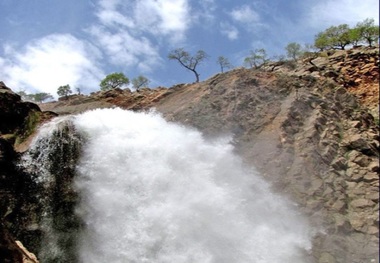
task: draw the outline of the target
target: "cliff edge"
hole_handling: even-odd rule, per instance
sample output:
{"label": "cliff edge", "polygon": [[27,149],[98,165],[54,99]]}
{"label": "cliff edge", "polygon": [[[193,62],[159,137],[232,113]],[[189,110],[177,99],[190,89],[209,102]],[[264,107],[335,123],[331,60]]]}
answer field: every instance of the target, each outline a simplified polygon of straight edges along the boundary
{"label": "cliff edge", "polygon": [[[366,47],[342,51],[334,51],[318,56],[313,55],[297,62],[289,61],[270,63],[258,70],[241,68],[218,74],[203,82],[190,84],[181,84],[170,88],[142,89],[138,92],[118,89],[86,95],[71,95],[68,99],[39,105],[42,111],[50,111],[59,114],[72,114],[96,108],[114,107],[142,111],[154,108],[168,120],[199,129],[208,137],[230,135],[237,152],[247,164],[255,166],[267,180],[271,182],[274,189],[295,202],[319,231],[314,240],[312,255],[317,263],[379,262],[378,246],[379,242],[379,122],[378,114],[379,88],[379,49]],[[21,218],[14,206],[4,204],[1,212],[8,211],[8,217]],[[16,141],[13,132],[2,130],[1,137],[12,146]],[[1,176],[11,183],[17,171],[12,168]],[[9,125],[23,131],[25,126],[11,123]],[[14,154],[11,146],[11,154],[3,151],[3,157]],[[29,248],[28,242],[21,240]],[[5,222],[12,224],[6,217]],[[0,190],[4,193],[9,190]]]}

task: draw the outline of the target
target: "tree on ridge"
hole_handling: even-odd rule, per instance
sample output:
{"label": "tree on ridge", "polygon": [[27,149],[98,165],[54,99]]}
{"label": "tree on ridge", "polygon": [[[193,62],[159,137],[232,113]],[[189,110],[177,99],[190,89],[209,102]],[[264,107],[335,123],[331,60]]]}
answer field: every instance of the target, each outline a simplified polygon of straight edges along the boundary
{"label": "tree on ridge", "polygon": [[63,86],[60,86],[58,89],[57,93],[60,97],[64,97],[67,98],[69,94],[73,93],[72,92],[71,88],[69,84]]}
{"label": "tree on ridge", "polygon": [[229,68],[228,69],[232,68],[232,66],[229,61],[228,59],[223,56],[219,56],[217,60],[217,62],[219,65],[222,73],[223,73],[225,68]]}
{"label": "tree on ridge", "polygon": [[127,85],[129,84],[129,80],[124,74],[120,72],[121,73],[112,73],[108,75],[100,82],[100,86],[102,91],[111,90],[111,89],[120,88],[125,85]]}
{"label": "tree on ridge", "polygon": [[138,92],[141,87],[147,87],[150,81],[144,76],[140,75],[137,77],[132,79],[132,83],[133,87],[137,90]]}
{"label": "tree on ridge", "polygon": [[196,54],[193,56],[191,55],[186,51],[182,48],[179,48],[174,50],[169,53],[168,58],[171,60],[177,60],[180,64],[181,65],[187,69],[193,72],[196,78],[196,82],[199,82],[199,77],[200,75],[196,69],[198,65],[202,63],[208,56],[205,51],[201,50],[198,50]]}
{"label": "tree on ridge", "polygon": [[266,50],[262,48],[260,49],[255,49],[253,52],[251,49],[250,54],[250,56],[246,57],[244,60],[244,64],[248,65],[252,68],[258,69],[259,68],[264,65],[268,62]]}
{"label": "tree on ridge", "polygon": [[380,33],[379,32],[379,26],[374,24],[374,20],[373,18],[371,19],[367,18],[362,22],[357,23],[356,27],[355,28],[358,32],[361,39],[362,40],[367,42],[370,47],[374,44],[379,37]]}
{"label": "tree on ridge", "polygon": [[330,49],[340,49],[344,50],[346,46],[351,45],[358,45],[365,42],[371,47],[376,42],[379,37],[379,26],[374,24],[374,19],[367,18],[364,21],[357,23],[356,27],[350,29],[347,24],[343,24],[336,26],[332,26],[328,28],[324,31],[317,34],[314,41],[314,46],[322,51]]}
{"label": "tree on ridge", "polygon": [[300,44],[295,42],[291,42],[286,46],[287,56],[295,61],[303,54],[302,48]]}

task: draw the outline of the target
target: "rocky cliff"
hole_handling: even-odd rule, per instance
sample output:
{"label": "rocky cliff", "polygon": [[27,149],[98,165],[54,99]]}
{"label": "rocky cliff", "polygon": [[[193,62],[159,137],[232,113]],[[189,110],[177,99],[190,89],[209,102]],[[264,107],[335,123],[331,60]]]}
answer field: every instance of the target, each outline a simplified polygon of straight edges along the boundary
{"label": "rocky cliff", "polygon": [[1,262],[38,262],[32,253],[31,255],[17,239],[23,239],[23,242],[29,244],[32,239],[38,240],[38,234],[28,235],[27,231],[22,235],[14,235],[21,232],[18,230],[24,228],[23,223],[24,219],[39,215],[31,215],[33,201],[31,197],[31,193],[34,185],[33,181],[19,170],[16,165],[18,155],[14,149],[20,150],[25,149],[28,139],[35,131],[39,124],[57,114],[47,112],[43,113],[37,105],[29,102],[23,102],[19,96],[11,91],[3,82],[0,82],[0,216],[1,220],[0,227],[0,256]]}
{"label": "rocky cliff", "polygon": [[[233,137],[237,153],[241,155],[247,164],[255,166],[267,180],[271,182],[275,190],[292,199],[310,219],[315,227],[320,230],[314,240],[312,255],[318,263],[349,262],[379,262],[378,248],[379,240],[379,133],[378,127],[379,51],[375,48],[360,48],[347,51],[337,51],[318,55],[313,54],[301,61],[270,63],[259,70],[240,68],[216,75],[201,83],[177,85],[171,88],[143,89],[139,92],[118,89],[105,92],[98,92],[88,96],[74,95],[65,100],[40,105],[42,110],[63,114],[75,113],[99,107],[120,107],[132,110],[145,110],[153,108],[160,112],[169,120],[200,129],[206,136],[213,137],[227,134]],[[26,193],[28,184],[11,162],[18,158],[11,145],[18,145],[17,149],[21,150],[26,147],[20,147],[34,128],[30,130],[30,112],[40,112],[38,107],[22,102],[4,86],[1,93],[0,102],[9,101],[11,97],[20,104],[10,110],[9,105],[1,110],[1,127],[2,147],[0,153],[2,183],[0,194],[11,198],[0,200],[15,200],[8,203],[1,201],[2,221],[9,225],[3,228],[12,239],[21,239],[28,248],[34,247],[28,236],[34,236],[32,232],[16,230],[11,218],[23,218],[19,207],[27,207],[25,199],[18,197]],[[45,119],[52,115],[38,113],[39,119]],[[24,117],[16,121],[12,114]],[[27,104],[31,108],[24,113],[23,109]],[[14,234],[23,232],[21,237]],[[10,252],[12,242],[8,243]]]}

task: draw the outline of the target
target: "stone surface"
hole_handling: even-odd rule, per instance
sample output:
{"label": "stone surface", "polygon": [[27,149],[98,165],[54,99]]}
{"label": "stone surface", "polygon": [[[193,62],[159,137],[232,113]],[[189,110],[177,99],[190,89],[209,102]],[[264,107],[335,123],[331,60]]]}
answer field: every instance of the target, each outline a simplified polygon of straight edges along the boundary
{"label": "stone surface", "polygon": [[[375,122],[378,105],[378,49],[363,48],[346,51],[336,51],[327,56],[299,62],[294,69],[283,63],[270,64],[261,70],[237,69],[214,76],[204,82],[178,85],[171,88],[143,89],[138,93],[127,90],[113,90],[106,92],[97,92],[89,96],[71,96],[66,100],[40,105],[41,109],[64,114],[82,112],[89,109],[116,106],[132,110],[147,110],[154,107],[169,120],[200,129],[208,138],[227,134],[232,136],[236,152],[242,156],[245,163],[255,166],[272,185],[275,190],[295,202],[315,226],[324,229],[326,234],[317,235],[311,252],[316,262],[336,263],[357,262],[378,262],[378,228],[378,198],[379,142],[378,127]],[[2,170],[9,188],[16,187],[18,180],[14,168],[9,162],[16,153],[9,148],[12,143],[12,133],[23,129],[23,124],[19,122],[3,128],[3,145],[0,152],[0,166],[9,168]],[[15,216],[36,213],[29,204],[25,204],[17,211],[17,202],[9,201],[1,206],[2,215]],[[21,234],[21,240],[29,249],[35,247],[29,237],[38,234],[19,230],[12,232]],[[6,88],[1,88],[0,97],[18,101],[16,95]],[[25,219],[25,225],[31,225],[32,220]]]}

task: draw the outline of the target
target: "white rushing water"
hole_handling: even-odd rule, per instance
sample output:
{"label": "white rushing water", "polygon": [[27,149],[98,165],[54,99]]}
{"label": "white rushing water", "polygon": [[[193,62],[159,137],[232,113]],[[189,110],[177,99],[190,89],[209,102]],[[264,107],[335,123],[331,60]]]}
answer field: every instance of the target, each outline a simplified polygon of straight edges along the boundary
{"label": "white rushing water", "polygon": [[[229,138],[221,138],[210,141],[205,139],[198,131],[165,121],[161,116],[155,113],[138,113],[116,109],[101,109],[87,112],[76,116],[57,119],[42,129],[38,138],[49,137],[51,128],[69,122],[81,136],[74,138],[84,138],[82,152],[76,167],[75,188],[81,199],[75,210],[83,222],[84,228],[78,232],[79,239],[77,243],[80,262],[102,263],[106,262],[121,263],[301,263],[309,262],[305,256],[311,247],[311,230],[295,206],[279,195],[272,193],[269,186],[253,168],[244,167],[242,160],[233,153],[233,147],[229,142]],[[55,238],[50,235],[44,241],[51,244],[45,250],[53,249],[57,251],[58,245],[51,242]],[[48,182],[49,172],[44,172],[36,180]],[[38,158],[45,160],[51,154],[42,150]],[[53,148],[33,145],[34,148]],[[54,143],[49,139],[43,143]],[[37,163],[29,158],[29,163]]]}
{"label": "white rushing water", "polygon": [[74,120],[76,127],[84,134],[88,141],[78,167],[79,175],[76,185],[82,197],[82,202],[78,208],[79,213],[85,221],[86,227],[80,241],[80,257],[83,262],[112,262],[199,263],[226,263],[261,262],[265,263],[304,262],[303,253],[310,248],[310,229],[294,207],[281,197],[271,192],[267,183],[262,180],[254,170],[244,168],[240,159],[233,154],[233,148],[225,138],[210,142],[205,140],[199,132],[166,122],[163,118],[153,113],[137,113],[115,109],[91,111],[78,116]]}

